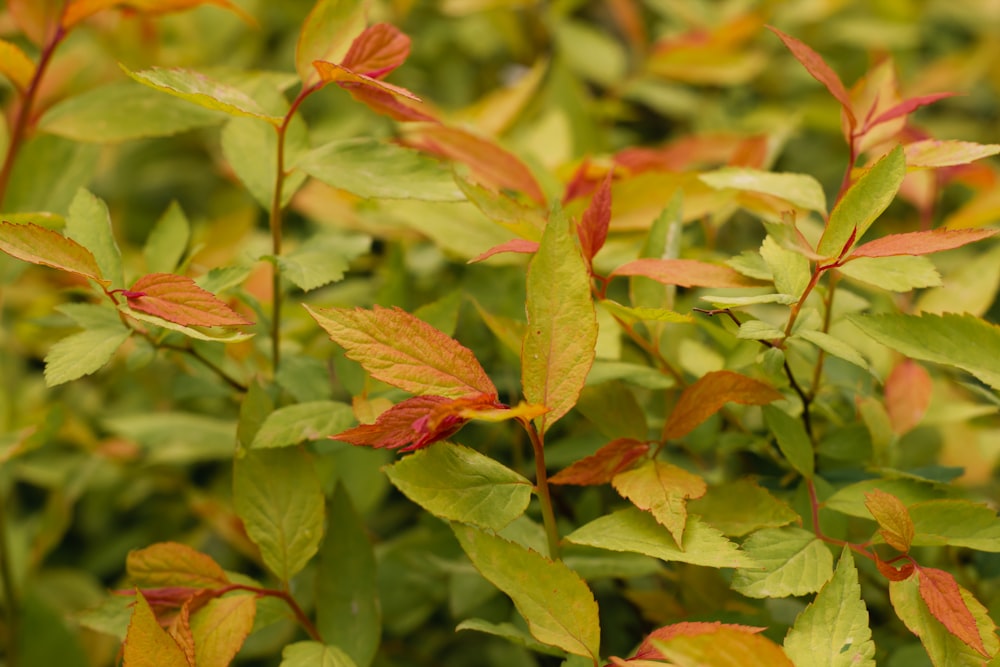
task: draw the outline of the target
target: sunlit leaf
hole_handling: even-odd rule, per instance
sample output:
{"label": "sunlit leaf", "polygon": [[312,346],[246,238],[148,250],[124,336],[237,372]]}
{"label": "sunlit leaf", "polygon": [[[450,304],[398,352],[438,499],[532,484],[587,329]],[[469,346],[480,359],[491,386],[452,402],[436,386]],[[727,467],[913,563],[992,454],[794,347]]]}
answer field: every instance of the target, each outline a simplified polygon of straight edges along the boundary
{"label": "sunlit leaf", "polygon": [[74,197],[70,205],[66,221],[65,233],[67,237],[87,248],[93,255],[101,271],[101,276],[110,280],[112,286],[123,286],[124,282],[121,252],[114,237],[109,212],[106,203],[82,187]]}
{"label": "sunlit leaf", "polygon": [[703,496],[707,488],[704,479],[675,465],[657,460],[651,460],[639,466],[616,474],[612,480],[612,484],[619,493],[641,509],[650,512],[658,522],[667,528],[678,545],[683,546],[684,533],[688,515],[686,505],[687,498],[695,499]]}
{"label": "sunlit leaf", "polygon": [[355,662],[337,646],[326,645],[313,641],[302,641],[286,645],[282,650],[282,661],[278,667],[357,667]]}
{"label": "sunlit leaf", "polygon": [[912,167],[918,167],[937,168],[965,164],[1000,153],[1000,144],[983,144],[961,141],[928,139],[905,145],[906,163]]}
{"label": "sunlit leaf", "polygon": [[777,598],[815,593],[829,580],[833,572],[833,558],[825,544],[811,532],[797,527],[764,529],[750,535],[744,543],[743,548],[747,556],[760,565],[761,569],[739,569],[734,574],[732,584],[734,590],[752,598]]}
{"label": "sunlit leaf", "polygon": [[915,534],[911,542],[916,545],[949,545],[996,553],[1000,553],[1000,516],[989,506],[962,499],[936,499],[917,502],[909,506],[909,512],[914,524]]}
{"label": "sunlit leaf", "polygon": [[589,264],[598,251],[603,247],[607,237],[611,216],[611,185],[613,172],[608,172],[583,214],[577,227],[579,237],[584,258]]}
{"label": "sunlit leaf", "polygon": [[876,489],[866,494],[865,504],[880,527],[879,531],[886,543],[901,552],[908,552],[914,536],[914,525],[905,505],[896,496]]}
{"label": "sunlit leaf", "polygon": [[80,378],[100,370],[114,355],[131,334],[131,330],[118,321],[79,332],[62,339],[51,347],[45,357],[45,381],[47,386],[51,387]]}
{"label": "sunlit leaf", "polygon": [[600,306],[612,314],[628,322],[650,321],[659,322],[690,323],[694,321],[693,317],[671,310],[660,308],[624,306],[614,301],[605,299],[598,302]]}
{"label": "sunlit leaf", "polygon": [[846,276],[871,286],[896,292],[908,292],[915,289],[942,285],[941,277],[933,263],[927,257],[902,255],[882,258],[857,258],[840,267],[839,271]]}
{"label": "sunlit leaf", "polygon": [[799,515],[793,511],[789,505],[774,496],[755,482],[748,479],[742,479],[709,488],[705,495],[700,498],[690,500],[687,505],[689,513],[698,515],[711,526],[721,531],[728,536],[742,536],[761,528],[772,527],[780,527],[799,520]]}
{"label": "sunlit leaf", "polygon": [[285,447],[305,441],[328,437],[348,427],[354,420],[353,410],[348,404],[332,401],[312,401],[283,407],[267,415],[252,441],[251,448]]}
{"label": "sunlit leaf", "polygon": [[856,123],[852,109],[853,105],[850,96],[839,77],[829,66],[818,53],[799,40],[784,33],[771,26],[766,27],[777,35],[792,53],[814,78],[823,84],[835,99],[839,101],[844,112],[850,120],[851,126]]}
{"label": "sunlit leaf", "polygon": [[319,76],[313,66],[313,61],[320,60],[340,62],[348,51],[353,41],[365,28],[367,3],[362,0],[318,0],[302,25],[296,46],[295,63],[297,72],[304,86],[308,87],[318,82]]}
{"label": "sunlit leaf", "polygon": [[719,410],[729,401],[747,405],[763,405],[782,398],[781,394],[765,383],[730,371],[714,371],[705,375],[684,390],[670,415],[664,428],[664,438],[674,439],[683,437]]}
{"label": "sunlit leaf", "polygon": [[410,91],[402,87],[385,82],[377,78],[358,73],[342,65],[323,61],[315,61],[313,64],[322,82],[327,83],[335,83],[350,91],[361,89],[367,89],[419,102],[420,98]]}
{"label": "sunlit leaf", "polygon": [[175,200],[156,222],[150,231],[143,250],[147,270],[153,273],[169,273],[176,270],[187,248],[191,232],[190,224],[180,205]]}
{"label": "sunlit leaf", "polygon": [[804,339],[827,353],[849,362],[862,369],[869,370],[869,365],[866,359],[850,344],[840,338],[818,330],[804,329],[795,334],[794,338]]}
{"label": "sunlit leaf", "polygon": [[715,288],[750,287],[758,284],[726,266],[706,263],[698,260],[643,258],[623,264],[612,271],[611,276],[643,276],[665,284],[686,287],[711,287]]}
{"label": "sunlit leaf", "polygon": [[737,663],[742,667],[794,667],[782,647],[760,634],[763,629],[729,624],[692,622],[678,624],[661,629],[671,631],[668,638],[657,636],[655,631],[646,639],[654,648],[657,655],[677,665],[707,667],[726,667]]}
{"label": "sunlit leaf", "polygon": [[342,66],[371,77],[378,78],[384,76],[402,64],[409,55],[411,39],[389,23],[378,23],[367,28],[353,40],[346,54],[340,62]]}
{"label": "sunlit leaf", "polygon": [[0,250],[18,259],[35,264],[42,265],[76,274],[93,280],[105,286],[110,285],[110,281],[103,278],[100,267],[91,252],[78,243],[58,233],[32,223],[18,224],[2,221],[0,225]]}
{"label": "sunlit leaf", "polygon": [[760,193],[775,196],[797,206],[822,213],[826,213],[826,201],[824,192],[819,182],[811,176],[805,174],[787,173],[778,173],[746,168],[728,167],[720,170],[703,173],[699,175],[700,180],[717,189],[729,189]]}
{"label": "sunlit leaf", "polygon": [[777,292],[797,297],[801,296],[810,280],[810,260],[802,254],[786,248],[769,235],[764,240],[761,246],[760,253],[770,271]]}

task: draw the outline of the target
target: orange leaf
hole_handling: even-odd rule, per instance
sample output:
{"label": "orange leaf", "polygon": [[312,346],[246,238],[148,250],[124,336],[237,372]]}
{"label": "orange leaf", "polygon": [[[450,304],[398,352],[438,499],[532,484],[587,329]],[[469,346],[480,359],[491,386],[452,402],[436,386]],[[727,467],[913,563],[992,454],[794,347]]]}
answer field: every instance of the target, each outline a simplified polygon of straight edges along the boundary
{"label": "orange leaf", "polygon": [[611,216],[611,185],[613,172],[609,171],[595,193],[588,207],[583,214],[577,230],[580,239],[582,252],[588,266],[592,263],[592,259],[603,246],[607,237]]}
{"label": "orange leaf", "polygon": [[110,285],[110,281],[104,279],[95,258],[89,250],[74,241],[46,228],[30,223],[21,225],[3,221],[0,225],[0,250],[16,258],[38,265],[42,265],[79,275],[93,280],[105,286]]}
{"label": "orange leaf", "polygon": [[137,590],[135,603],[123,648],[123,663],[125,667],[191,667],[186,655],[178,644],[159,624],[149,604],[141,593]]}
{"label": "orange leaf", "polygon": [[228,666],[242,646],[253,626],[256,610],[256,596],[250,594],[229,596],[212,600],[194,614],[190,621],[190,631],[194,641],[195,657],[194,664],[199,667]]}
{"label": "orange leaf", "polygon": [[664,439],[673,439],[683,437],[719,410],[729,401],[748,405],[764,405],[782,398],[781,394],[766,383],[729,371],[722,370],[708,373],[689,386],[685,388],[667,421],[664,431]]}
{"label": "orange leaf", "polygon": [[313,65],[319,74],[322,81],[326,83],[336,83],[349,91],[361,89],[371,89],[382,93],[406,98],[419,102],[420,98],[406,89],[354,71],[341,65],[324,61],[314,61]]}
{"label": "orange leaf", "polygon": [[658,628],[649,634],[636,651],[635,659],[653,660],[657,659],[662,660],[666,659],[659,650],[652,645],[653,640],[667,642],[677,637],[713,634],[725,629],[744,634],[753,635],[761,632],[767,628],[730,624],[723,624],[719,622],[682,622]]}
{"label": "orange leaf", "polygon": [[914,525],[907,508],[900,499],[893,495],[876,488],[871,492],[865,494],[865,505],[880,527],[879,532],[888,544],[899,551],[904,553],[908,552],[915,533]]}
{"label": "orange leaf", "polygon": [[678,546],[682,545],[687,516],[686,501],[690,498],[701,498],[705,493],[708,487],[702,478],[679,467],[662,461],[652,460],[640,466],[617,474],[612,481],[613,487],[625,498],[641,509],[650,512],[658,522],[669,530]]}
{"label": "orange leaf", "polygon": [[972,648],[985,656],[990,657],[985,647],[974,617],[962,598],[960,588],[952,575],[945,571],[932,568],[917,567],[920,596],[924,601],[932,615],[945,626],[950,633]]}
{"label": "orange leaf", "polygon": [[142,549],[129,552],[126,561],[126,569],[130,579],[135,585],[145,588],[179,587],[204,588],[213,588],[229,584],[229,579],[221,567],[211,557],[183,544],[172,542],[161,542]]}
{"label": "orange leaf", "polygon": [[907,579],[912,575],[915,570],[913,562],[905,562],[901,568],[897,569],[891,564],[880,559],[877,553],[873,553],[877,568],[885,577],[891,581],[902,581]]}
{"label": "orange leaf", "polygon": [[341,62],[341,66],[373,78],[381,78],[402,64],[410,54],[411,39],[392,25],[387,23],[379,23],[368,28],[354,39],[347,53]]}
{"label": "orange leaf", "polygon": [[226,0],[73,0],[66,8],[62,18],[62,25],[66,30],[71,27],[102,10],[114,7],[123,7],[154,15],[185,10],[206,4],[212,4],[232,11],[252,25],[257,23],[253,17],[240,7]]}
{"label": "orange leaf", "polygon": [[620,438],[610,442],[591,455],[577,461],[548,479],[551,484],[590,486],[608,483],[617,474],[647,453],[649,449],[648,444],[629,438]]}
{"label": "orange leaf", "polygon": [[729,267],[689,259],[669,259],[643,258],[628,262],[612,271],[611,276],[643,276],[665,284],[686,287],[736,288],[753,286],[757,284]]}
{"label": "orange leaf", "polygon": [[517,157],[492,140],[461,129],[435,124],[426,124],[409,131],[406,136],[406,143],[428,152],[467,165],[476,179],[483,185],[496,189],[509,189],[526,195],[540,205],[546,204],[546,198],[540,186],[528,167]]}
{"label": "orange leaf", "polygon": [[906,433],[920,422],[930,402],[933,389],[931,377],[923,367],[911,359],[903,359],[892,371],[886,381],[884,389],[886,406],[893,429],[898,434]]}
{"label": "orange leaf", "polygon": [[197,286],[191,278],[167,273],[152,273],[139,278],[129,290],[123,292],[131,309],[159,317],[170,322],[186,326],[234,326],[254,324],[237,313],[211,293]]}
{"label": "orange leaf", "polygon": [[346,350],[349,358],[361,364],[374,378],[414,394],[432,394],[449,398],[459,398],[472,395],[485,394],[495,397],[498,391],[471,351],[439,330],[397,307],[387,308],[376,306],[372,310],[341,308],[307,308],[310,313],[335,342]]}
{"label": "orange leaf", "polygon": [[468,261],[469,264],[476,263],[498,254],[505,253],[513,253],[532,254],[538,250],[539,242],[516,238],[493,247]]}
{"label": "orange leaf", "polygon": [[997,230],[987,229],[939,230],[915,232],[888,235],[857,247],[847,260],[859,257],[882,257],[904,255],[922,255],[954,249],[995,235]]}
{"label": "orange leaf", "polygon": [[766,27],[779,37],[797,60],[802,64],[811,75],[826,87],[833,97],[839,101],[844,112],[847,116],[852,128],[857,124],[852,108],[852,101],[840,78],[836,73],[823,59],[819,54],[798,39],[794,38],[771,26]]}

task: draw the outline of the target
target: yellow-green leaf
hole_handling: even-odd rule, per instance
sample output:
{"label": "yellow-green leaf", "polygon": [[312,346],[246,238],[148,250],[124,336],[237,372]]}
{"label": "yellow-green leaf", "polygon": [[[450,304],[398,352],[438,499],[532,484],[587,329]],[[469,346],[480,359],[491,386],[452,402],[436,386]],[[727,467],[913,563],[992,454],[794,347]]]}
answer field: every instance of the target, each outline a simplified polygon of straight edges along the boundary
{"label": "yellow-green leaf", "polygon": [[193,615],[190,622],[190,628],[194,639],[195,653],[195,664],[199,667],[228,667],[251,631],[256,613],[256,596],[252,594],[240,594],[211,600]]}
{"label": "yellow-green leaf", "polygon": [[0,40],[0,75],[6,76],[22,94],[28,88],[35,73],[35,65],[29,57],[16,45],[5,40]]}
{"label": "yellow-green leaf", "polygon": [[316,60],[340,62],[347,53],[354,39],[363,32],[366,22],[366,3],[362,0],[319,0],[312,9],[302,26],[296,47],[295,62],[297,72],[305,87],[311,86],[319,81],[319,75],[312,65]]}
{"label": "yellow-green leaf", "polygon": [[213,588],[226,585],[230,582],[222,568],[211,557],[183,544],[172,542],[161,542],[145,548],[129,552],[126,561],[126,569],[130,580],[134,585],[144,588],[178,587]]}
{"label": "yellow-green leaf", "polygon": [[705,494],[707,486],[702,478],[670,463],[655,460],[651,460],[636,468],[619,473],[612,478],[612,484],[619,493],[641,509],[648,511],[655,517],[657,521],[668,529],[678,545],[682,546],[687,517],[686,501],[690,498],[699,498]]}
{"label": "yellow-green leaf", "polygon": [[136,591],[136,600],[124,645],[123,652],[124,667],[190,667],[187,657],[176,641],[159,624],[149,604],[140,592]]}
{"label": "yellow-green leaf", "polygon": [[14,257],[34,264],[47,266],[89,278],[105,286],[110,285],[110,281],[104,279],[94,255],[82,245],[58,233],[32,223],[19,224],[3,221],[0,225],[0,250]]}

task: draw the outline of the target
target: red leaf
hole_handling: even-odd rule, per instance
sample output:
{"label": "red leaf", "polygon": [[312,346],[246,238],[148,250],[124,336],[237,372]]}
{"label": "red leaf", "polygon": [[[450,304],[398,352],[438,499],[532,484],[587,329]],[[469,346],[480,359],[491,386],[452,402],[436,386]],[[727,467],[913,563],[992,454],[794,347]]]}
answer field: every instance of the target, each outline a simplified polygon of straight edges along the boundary
{"label": "red leaf", "polygon": [[389,308],[375,306],[372,310],[341,308],[307,308],[317,322],[330,336],[331,340],[344,347],[349,358],[359,363],[375,378],[412,393],[456,398],[486,394],[496,397],[497,390],[471,351],[439,330],[397,307]]}
{"label": "red leaf", "polygon": [[643,276],[662,283],[690,287],[735,288],[753,286],[757,283],[728,267],[694,260],[682,259],[641,258],[627,263],[613,270],[610,276]]}
{"label": "red leaf", "polygon": [[468,165],[476,179],[483,185],[496,189],[509,189],[526,195],[540,205],[546,204],[546,198],[540,186],[528,167],[517,157],[491,140],[460,129],[436,124],[428,124],[409,130],[405,142],[424,151]]}
{"label": "red leaf", "polygon": [[873,552],[877,568],[885,577],[891,581],[902,581],[907,579],[912,575],[915,570],[914,564],[908,561],[904,563],[902,567],[897,569],[887,562],[881,560],[878,556],[878,554]]}
{"label": "red leaf", "polygon": [[839,77],[833,69],[829,67],[818,53],[799,40],[786,34],[770,25],[766,27],[779,37],[797,60],[802,64],[811,75],[825,86],[834,98],[838,100],[848,118],[852,128],[857,124],[852,108],[852,101],[847,91]]}
{"label": "red leaf", "polygon": [[342,66],[355,72],[377,79],[383,77],[403,63],[410,54],[411,39],[392,25],[387,23],[380,23],[369,27],[355,39],[341,62]]}
{"label": "red leaf", "polygon": [[932,568],[917,567],[920,596],[927,605],[928,609],[935,618],[942,623],[949,632],[969,646],[985,656],[990,657],[985,647],[974,617],[962,597],[960,588],[952,575],[945,571]]}
{"label": "red leaf", "polygon": [[590,486],[608,483],[616,474],[629,467],[632,463],[646,454],[650,445],[631,438],[621,438],[609,442],[592,455],[579,460],[549,478],[551,484]]}
{"label": "red leaf", "polygon": [[865,494],[865,505],[880,527],[879,531],[886,543],[901,552],[908,552],[915,533],[914,525],[907,508],[900,499],[893,495],[876,488],[871,492]]}
{"label": "red leaf", "polygon": [[589,267],[593,258],[603,246],[607,237],[611,216],[611,185],[613,172],[609,171],[594,195],[588,207],[584,212],[577,229],[584,258]]}
{"label": "red leaf", "polygon": [[539,244],[537,241],[533,241],[517,238],[519,239],[513,239],[498,245],[475,257],[469,260],[468,263],[476,263],[498,254],[511,252],[516,253],[533,254],[538,250]]}
{"label": "red leaf", "polygon": [[915,232],[889,235],[864,244],[856,248],[849,259],[860,257],[881,257],[903,255],[923,255],[957,248],[996,235],[998,230],[986,229],[963,229],[961,230],[939,230]]}
{"label": "red leaf", "polygon": [[164,273],[152,273],[139,278],[128,291],[127,299],[129,307],[134,310],[159,317],[170,322],[186,326],[236,326],[254,324],[241,316],[212,294],[196,285],[193,280],[187,277]]}
{"label": "red leaf", "polygon": [[781,394],[766,383],[729,371],[709,372],[684,389],[668,419],[664,431],[664,439],[676,439],[684,436],[722,408],[725,403],[732,402],[749,405],[764,405],[782,398]]}
{"label": "red leaf", "polygon": [[576,199],[587,195],[594,191],[595,185],[593,181],[589,176],[591,165],[589,157],[586,157],[577,167],[564,189],[564,194],[562,200],[564,206],[568,203]]}
{"label": "red leaf", "polygon": [[355,100],[364,104],[377,113],[402,122],[438,122],[424,102],[408,97],[401,97],[393,93],[371,86],[360,85],[353,83],[339,83],[341,87],[349,92]]}
{"label": "red leaf", "polygon": [[884,390],[886,407],[894,431],[898,434],[906,433],[920,422],[930,402],[933,388],[932,381],[926,369],[911,359],[904,359],[892,371],[886,381]]}
{"label": "red leaf", "polygon": [[661,652],[654,647],[651,640],[668,641],[673,638],[681,636],[696,636],[706,634],[712,634],[724,628],[738,632],[749,634],[758,634],[767,628],[732,624],[724,624],[720,622],[682,622],[659,628],[650,633],[638,648],[634,657],[635,659],[656,660],[665,660],[666,658]]}
{"label": "red leaf", "polygon": [[957,95],[959,93],[949,92],[935,93],[929,94],[907,99],[895,105],[878,116],[867,125],[869,129],[875,126],[911,113],[920,107],[931,104],[939,100]]}

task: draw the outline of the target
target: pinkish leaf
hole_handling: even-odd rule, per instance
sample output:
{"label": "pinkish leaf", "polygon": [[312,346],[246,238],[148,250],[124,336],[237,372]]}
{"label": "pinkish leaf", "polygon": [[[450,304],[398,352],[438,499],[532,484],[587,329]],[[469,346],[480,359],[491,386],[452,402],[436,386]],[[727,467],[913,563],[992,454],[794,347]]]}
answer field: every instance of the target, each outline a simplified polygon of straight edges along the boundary
{"label": "pinkish leaf", "polygon": [[898,434],[906,433],[920,422],[930,402],[933,389],[931,377],[923,367],[911,359],[904,359],[892,370],[886,381],[884,390],[886,407],[893,429]]}
{"label": "pinkish leaf", "polygon": [[340,64],[344,67],[358,73],[377,79],[383,77],[403,63],[409,55],[411,42],[410,38],[392,25],[387,23],[379,23],[368,28],[353,41],[347,53]]}
{"label": "pinkish leaf", "polygon": [[92,279],[106,287],[111,283],[102,277],[101,271],[92,253],[80,244],[58,233],[32,223],[18,224],[2,221],[0,225],[0,250],[18,259],[39,265],[43,265]]}
{"label": "pinkish leaf", "polygon": [[950,633],[975,650],[985,656],[990,657],[983,643],[975,618],[962,597],[960,588],[953,576],[948,572],[932,568],[917,567],[920,596],[924,601],[932,615],[945,626]]}
{"label": "pinkish leaf", "polygon": [[402,122],[427,122],[434,123],[438,122],[433,112],[425,102],[398,95],[376,87],[351,83],[341,83],[340,86],[345,90],[357,101],[367,106],[374,112]]}
{"label": "pinkish leaf", "polygon": [[513,239],[493,247],[481,254],[469,260],[469,264],[480,262],[493,256],[498,254],[511,252],[514,253],[533,254],[538,250],[539,244],[537,241],[533,241],[517,238],[519,239]]}
{"label": "pinkish leaf", "polygon": [[595,193],[588,207],[583,214],[577,230],[580,239],[582,252],[588,266],[592,263],[592,259],[603,246],[607,237],[611,216],[611,185],[613,172],[609,171]]}
{"label": "pinkish leaf", "polygon": [[642,258],[627,263],[613,270],[610,276],[643,276],[662,283],[690,287],[733,288],[754,286],[758,284],[729,267],[694,260],[682,259],[670,259]]}
{"label": "pinkish leaf", "polygon": [[766,27],[778,36],[792,53],[813,77],[823,84],[828,90],[840,103],[849,120],[852,129],[856,124],[856,120],[852,108],[852,102],[850,96],[836,72],[827,64],[819,54],[798,39],[794,38],[771,26]]}
{"label": "pinkish leaf", "polygon": [[907,99],[897,104],[880,114],[867,125],[870,128],[897,118],[908,115],[920,107],[931,104],[939,100],[958,95],[958,93],[948,92],[940,92]]}
{"label": "pinkish leaf", "polygon": [[987,229],[977,230],[939,230],[915,232],[889,235],[864,244],[856,248],[849,258],[868,257],[882,257],[904,255],[923,255],[952,249],[996,235],[997,230]]}
{"label": "pinkish leaf", "polygon": [[156,316],[168,321],[185,326],[237,326],[254,324],[237,313],[211,293],[197,286],[191,278],[167,273],[152,273],[139,278],[128,291],[127,301],[130,309]]}
{"label": "pinkish leaf", "polygon": [[591,486],[608,483],[618,473],[625,469],[648,452],[650,445],[631,438],[620,438],[606,444],[593,454],[577,461],[548,479],[551,484]]}

